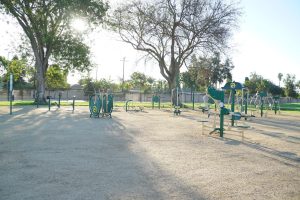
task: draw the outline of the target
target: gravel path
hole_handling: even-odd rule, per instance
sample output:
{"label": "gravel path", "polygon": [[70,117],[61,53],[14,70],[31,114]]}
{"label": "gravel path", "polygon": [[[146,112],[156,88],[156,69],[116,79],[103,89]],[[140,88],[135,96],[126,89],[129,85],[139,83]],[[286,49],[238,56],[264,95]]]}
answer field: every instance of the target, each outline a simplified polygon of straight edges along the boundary
{"label": "gravel path", "polygon": [[[215,135],[209,136],[207,131],[202,136],[200,120],[208,120],[205,116],[195,112],[186,112],[177,117],[168,111],[150,110],[143,112],[125,112],[121,110],[114,112],[112,119],[99,119],[89,118],[88,107],[77,107],[74,114],[67,107],[48,112],[46,108],[39,108],[26,107],[16,108],[12,116],[5,114],[0,115],[0,199],[7,200],[26,199],[30,200],[77,199],[211,199],[300,199],[300,163],[299,159],[300,149],[299,140],[300,134],[297,128],[288,130],[285,126],[271,127],[272,120],[259,123],[254,120],[248,123],[253,127],[246,131],[244,142],[238,135],[225,134],[225,138],[221,139]],[[209,118],[208,125],[212,125],[213,118]],[[279,133],[275,138],[273,128]]]}

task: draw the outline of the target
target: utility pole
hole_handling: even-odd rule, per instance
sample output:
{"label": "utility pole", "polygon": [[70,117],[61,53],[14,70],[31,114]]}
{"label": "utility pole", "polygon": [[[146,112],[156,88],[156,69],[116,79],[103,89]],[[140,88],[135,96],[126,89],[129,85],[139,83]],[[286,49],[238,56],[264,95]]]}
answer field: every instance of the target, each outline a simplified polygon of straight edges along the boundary
{"label": "utility pole", "polygon": [[121,60],[119,60],[123,62],[123,70],[122,83],[122,93],[124,89],[124,77],[125,65],[126,57],[122,57],[124,58]]}

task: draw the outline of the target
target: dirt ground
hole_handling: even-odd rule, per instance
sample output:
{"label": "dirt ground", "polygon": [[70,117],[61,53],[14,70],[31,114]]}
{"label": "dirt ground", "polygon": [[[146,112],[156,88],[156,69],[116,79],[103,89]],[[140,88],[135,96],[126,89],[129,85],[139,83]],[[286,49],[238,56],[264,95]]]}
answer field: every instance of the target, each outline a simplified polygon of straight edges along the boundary
{"label": "dirt ground", "polygon": [[174,116],[170,110],[157,110],[147,109],[143,112],[126,112],[121,108],[114,110],[112,119],[106,118],[90,118],[88,107],[77,107],[73,114],[70,107],[54,108],[50,111],[45,107],[37,109],[31,106],[14,108],[14,115],[8,115],[8,107],[0,107],[0,199],[7,200],[26,199],[31,200],[52,199],[188,199],[300,199],[300,115],[274,115],[270,113],[267,118],[256,117],[237,123],[245,128],[232,128],[226,125],[224,138],[220,138],[217,134],[209,134],[213,129],[215,123],[218,127],[218,117],[213,115],[209,117],[199,111],[183,111],[180,116]]}

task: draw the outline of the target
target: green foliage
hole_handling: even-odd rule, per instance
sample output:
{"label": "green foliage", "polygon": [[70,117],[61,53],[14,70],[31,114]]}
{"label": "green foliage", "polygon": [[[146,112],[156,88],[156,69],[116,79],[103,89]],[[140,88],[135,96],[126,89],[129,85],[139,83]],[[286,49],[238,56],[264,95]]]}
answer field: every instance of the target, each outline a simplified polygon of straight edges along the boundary
{"label": "green foliage", "polygon": [[27,71],[30,69],[31,69],[31,67],[27,65],[26,60],[22,59],[20,59],[16,56],[14,56],[12,60],[8,60],[3,57],[0,57],[0,60],[4,68],[5,72],[2,78],[2,83],[3,81],[2,87],[7,87],[7,81],[9,81],[10,75],[11,74],[13,74],[13,81],[14,89],[24,89],[31,88],[34,86],[30,83],[26,82],[26,79],[28,75]]}
{"label": "green foliage", "polygon": [[255,73],[251,73],[250,76],[250,78],[246,77],[244,84],[248,89],[249,90],[249,94],[252,95],[256,94],[256,92],[264,91],[272,95],[273,96],[283,96],[284,94],[283,89],[268,80],[263,78],[262,76]]}
{"label": "green foliage", "polygon": [[40,98],[44,100],[44,94],[45,90],[44,86],[46,73],[48,68],[49,59],[52,59],[62,67],[69,69],[86,70],[90,67],[89,55],[89,50],[86,45],[83,44],[83,37],[81,37],[71,29],[71,22],[73,18],[83,18],[91,27],[102,23],[109,5],[101,0],[33,0],[13,0],[0,0],[0,9],[11,15],[16,19],[26,35],[36,62],[35,67],[36,67],[37,83],[37,89],[40,93]]}
{"label": "green foliage", "polygon": [[136,72],[132,73],[130,77],[131,79],[132,86],[136,88],[142,88],[146,85],[147,81],[147,78],[145,74],[139,72]]}
{"label": "green foliage", "polygon": [[196,70],[194,69],[190,69],[189,71],[183,72],[180,74],[180,78],[181,82],[185,83],[184,84],[184,87],[187,88],[194,88],[196,84],[196,79],[195,74],[198,74],[194,72]]}
{"label": "green foliage", "polygon": [[297,89],[298,93],[298,98],[300,98],[300,79],[295,85]]}
{"label": "green foliage", "polygon": [[151,91],[152,86],[155,80],[151,77],[149,77],[144,74],[140,72],[135,72],[131,74],[130,79],[131,77],[130,83],[131,81],[131,85],[134,89],[138,89],[146,93],[147,92]]}
{"label": "green foliage", "polygon": [[80,80],[79,79],[79,83],[82,87],[83,86],[84,95],[87,96],[92,95],[96,93],[96,90],[93,82],[91,78],[89,77],[85,78],[84,78]]}
{"label": "green foliage", "polygon": [[297,96],[296,87],[296,79],[295,75],[289,74],[287,74],[285,79],[283,81],[285,85],[285,87],[284,91],[286,96],[290,97],[297,98],[298,94]]}
{"label": "green foliage", "polygon": [[132,83],[129,79],[128,81],[124,81],[123,87],[124,91],[128,91],[133,88]]}
{"label": "green foliage", "polygon": [[115,83],[111,82],[113,81],[108,79],[108,80],[103,78],[98,81],[91,80],[93,79],[89,77],[88,77],[81,79],[79,82],[80,85],[83,86],[84,93],[86,96],[101,92],[113,92],[118,90],[119,89],[119,85]]}
{"label": "green foliage", "polygon": [[53,47],[54,51],[53,52],[53,58],[55,62],[59,64],[62,68],[69,70],[73,70],[74,69],[82,72],[83,71],[88,71],[90,70],[92,66],[89,55],[90,53],[90,49],[87,45],[82,42],[80,38],[69,34],[65,34],[56,40],[55,44]]}
{"label": "green foliage", "polygon": [[0,56],[0,67],[4,69],[2,70],[7,70],[9,65],[9,60],[7,60],[4,56]]}
{"label": "green foliage", "polygon": [[101,91],[109,91],[111,92],[117,89],[118,87],[115,83],[111,82],[113,81],[108,79],[101,78],[103,79],[98,80],[100,81],[95,81],[94,84],[95,89],[98,91],[100,90]]}
{"label": "green foliage", "polygon": [[69,84],[67,82],[67,76],[68,74],[66,70],[61,70],[60,66],[56,64],[55,65],[51,65],[48,69],[46,73],[46,80],[47,88],[51,90],[63,89],[67,89],[69,88]]}
{"label": "green foliage", "polygon": [[26,66],[23,60],[20,60],[16,57],[14,57],[9,63],[7,70],[7,73],[5,75],[5,79],[8,80],[9,80],[10,73],[11,74],[13,74],[14,80],[14,82],[21,81],[19,82],[24,82],[25,72]]}
{"label": "green foliage", "polygon": [[202,57],[197,58],[194,54],[191,60],[191,64],[189,67],[187,72],[185,72],[181,73],[181,80],[183,83],[185,88],[192,88],[192,87],[199,91],[205,91],[208,86],[213,84],[220,83],[227,79],[227,80],[231,80],[232,78],[231,72],[234,67],[229,59],[226,59],[224,63],[222,63],[220,58],[220,54],[216,52],[213,57],[206,58]]}

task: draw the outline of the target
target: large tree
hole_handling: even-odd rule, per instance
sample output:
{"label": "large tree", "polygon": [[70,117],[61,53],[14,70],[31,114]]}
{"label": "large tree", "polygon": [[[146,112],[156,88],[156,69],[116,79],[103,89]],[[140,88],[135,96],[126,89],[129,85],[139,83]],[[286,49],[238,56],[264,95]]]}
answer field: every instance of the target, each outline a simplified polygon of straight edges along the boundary
{"label": "large tree", "polygon": [[116,9],[111,23],[115,29],[120,35],[123,41],[132,45],[135,49],[146,53],[157,61],[159,66],[161,75],[167,80],[170,88],[174,88],[181,68],[192,53],[196,51],[203,52],[212,52],[216,50],[222,51],[228,47],[227,42],[230,37],[232,28],[236,25],[240,11],[236,4],[221,0],[161,0],[143,1],[135,0],[135,1],[125,4]]}
{"label": "large tree", "polygon": [[[29,41],[35,60],[35,64],[37,83],[37,90],[39,93],[40,100],[44,100],[45,88],[45,77],[49,64],[49,58],[60,58],[70,62],[67,67],[72,67],[80,69],[86,68],[89,63],[82,60],[82,56],[76,56],[80,53],[84,53],[80,55],[86,55],[89,53],[88,49],[81,40],[77,37],[71,34],[70,28],[70,24],[73,18],[80,17],[84,18],[88,22],[94,24],[101,23],[108,8],[108,5],[101,0],[21,0],[0,0],[0,9],[13,16],[22,28]],[[73,66],[69,66],[71,62]],[[66,59],[65,55],[69,56]]]}

